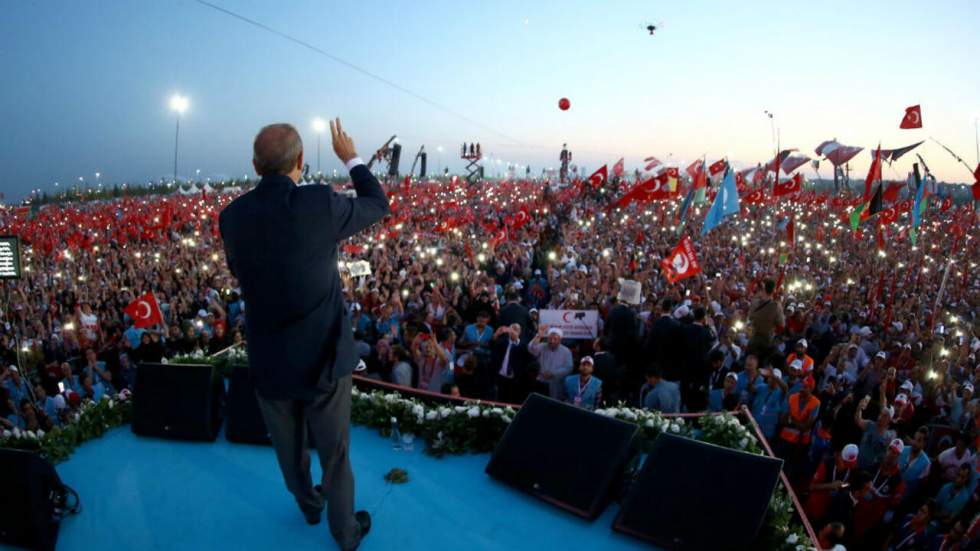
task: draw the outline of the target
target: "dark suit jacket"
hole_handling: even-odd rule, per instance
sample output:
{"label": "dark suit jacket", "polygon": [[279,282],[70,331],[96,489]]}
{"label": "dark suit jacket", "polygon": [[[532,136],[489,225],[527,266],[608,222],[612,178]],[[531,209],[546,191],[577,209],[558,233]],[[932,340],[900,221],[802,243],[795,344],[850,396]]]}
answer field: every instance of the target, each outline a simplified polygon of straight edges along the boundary
{"label": "dark suit jacket", "polygon": [[655,362],[662,368],[664,379],[675,382],[679,381],[684,367],[682,358],[684,351],[682,334],[683,329],[680,323],[671,316],[661,316],[652,323],[645,342],[646,360],[651,363]]}
{"label": "dark suit jacket", "polygon": [[337,255],[338,243],[373,224],[389,213],[388,201],[379,183],[363,164],[352,168],[351,175],[358,197],[354,199],[337,194],[330,187],[320,185],[296,186],[290,178],[280,175],[265,176],[253,190],[237,198],[221,212],[219,222],[229,268],[240,284],[246,307],[246,334],[250,366],[258,392],[265,397],[275,399],[310,399],[332,382],[351,373],[357,361],[348,314],[343,302]]}
{"label": "dark suit jacket", "polygon": [[[528,376],[528,366],[531,360],[527,347],[528,340],[522,338],[520,342],[511,348],[509,362],[516,381],[525,380]],[[491,343],[490,369],[493,379],[500,372],[504,357],[507,351],[507,344],[511,338],[507,335],[501,335]]]}
{"label": "dark suit jacket", "polygon": [[508,325],[516,323],[522,326],[522,340],[526,340],[532,338],[531,329],[531,322],[528,308],[518,303],[509,302],[500,308],[497,320],[496,327]]}

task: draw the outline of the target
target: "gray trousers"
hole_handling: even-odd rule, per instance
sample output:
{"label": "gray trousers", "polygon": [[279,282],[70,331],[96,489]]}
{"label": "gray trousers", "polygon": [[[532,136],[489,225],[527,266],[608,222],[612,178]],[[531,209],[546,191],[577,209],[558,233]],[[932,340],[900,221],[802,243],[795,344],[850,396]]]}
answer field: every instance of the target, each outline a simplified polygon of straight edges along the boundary
{"label": "gray trousers", "polygon": [[[268,399],[258,395],[259,405],[271,437],[286,485],[304,513],[314,513],[323,510],[325,497],[330,531],[342,550],[353,548],[360,540],[360,528],[354,517],[354,481],[348,453],[352,378],[348,375],[334,382],[331,389],[309,401]],[[310,469],[311,462],[307,434],[307,425],[310,429],[322,468],[322,495],[314,490]]]}

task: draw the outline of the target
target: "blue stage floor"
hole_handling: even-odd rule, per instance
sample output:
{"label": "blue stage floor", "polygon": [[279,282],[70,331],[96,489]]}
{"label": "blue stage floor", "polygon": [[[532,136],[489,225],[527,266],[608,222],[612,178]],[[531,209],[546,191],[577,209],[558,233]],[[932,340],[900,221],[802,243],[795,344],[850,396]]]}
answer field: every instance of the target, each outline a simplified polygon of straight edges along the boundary
{"label": "blue stage floor", "polygon": [[[306,525],[290,494],[285,490],[272,448],[228,443],[222,435],[215,444],[175,442],[134,436],[125,426],[79,448],[70,460],[56,467],[62,479],[80,493],[84,511],[62,522],[58,550],[245,549],[315,550],[336,549],[324,520],[317,526]],[[373,529],[360,548],[365,551],[395,549],[399,551],[469,549],[651,550],[650,546],[613,532],[610,526],[618,507],[615,503],[594,523],[586,522],[492,480],[483,473],[489,455],[448,456],[439,460],[425,455],[418,444],[413,452],[395,452],[388,441],[370,429],[355,427],[352,431],[351,453],[357,487],[356,506],[373,514]],[[395,466],[408,470],[410,479],[406,485],[386,485],[382,476]],[[319,478],[319,467],[314,457],[314,480]]]}

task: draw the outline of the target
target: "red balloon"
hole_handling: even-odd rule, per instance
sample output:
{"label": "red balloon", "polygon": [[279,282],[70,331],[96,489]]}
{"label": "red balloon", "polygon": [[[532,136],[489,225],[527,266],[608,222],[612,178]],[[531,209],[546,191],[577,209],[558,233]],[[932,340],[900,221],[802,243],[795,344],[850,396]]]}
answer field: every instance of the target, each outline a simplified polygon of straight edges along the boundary
{"label": "red balloon", "polygon": [[570,105],[570,101],[566,98],[561,98],[558,103],[560,109],[564,111],[569,109]]}

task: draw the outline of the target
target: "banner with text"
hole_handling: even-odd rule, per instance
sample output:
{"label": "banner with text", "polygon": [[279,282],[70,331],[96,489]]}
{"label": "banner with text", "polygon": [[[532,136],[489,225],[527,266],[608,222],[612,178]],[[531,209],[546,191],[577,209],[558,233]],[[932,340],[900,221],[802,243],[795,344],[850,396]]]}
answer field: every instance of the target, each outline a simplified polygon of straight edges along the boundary
{"label": "banner with text", "polygon": [[548,310],[539,311],[539,325],[561,329],[564,339],[593,339],[597,337],[598,331],[598,310]]}

